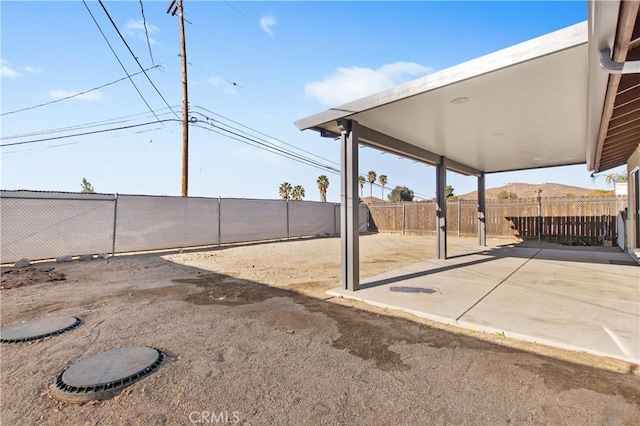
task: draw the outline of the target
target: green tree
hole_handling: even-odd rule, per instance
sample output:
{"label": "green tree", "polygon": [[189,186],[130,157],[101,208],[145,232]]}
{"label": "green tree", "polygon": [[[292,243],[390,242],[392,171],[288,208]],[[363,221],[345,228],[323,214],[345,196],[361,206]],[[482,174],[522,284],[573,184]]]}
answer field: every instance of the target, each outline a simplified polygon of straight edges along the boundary
{"label": "green tree", "polygon": [[370,197],[372,197],[372,189],[373,183],[375,183],[377,176],[376,172],[374,171],[369,171],[368,174],[368,181],[370,184]]}
{"label": "green tree", "polygon": [[396,186],[391,192],[388,196],[388,200],[392,202],[413,201],[414,196],[414,192],[410,189],[405,186]]}
{"label": "green tree", "polygon": [[509,191],[505,190],[501,190],[497,195],[497,198],[500,199],[517,199],[518,197],[516,193]]}
{"label": "green tree", "polygon": [[446,188],[446,195],[447,199],[453,198],[454,196],[454,189],[452,185],[447,185]]}
{"label": "green tree", "polygon": [[301,199],[305,197],[305,192],[304,188],[300,185],[296,185],[292,190],[291,195],[293,200],[303,200]]}
{"label": "green tree", "polygon": [[365,180],[364,176],[360,175],[358,177],[358,181],[360,189],[360,198],[364,197],[363,196],[363,189],[365,181]]}
{"label": "green tree", "polygon": [[379,178],[379,182],[382,188],[382,192],[381,199],[384,200],[384,188],[388,181],[386,175],[380,175]]}
{"label": "green tree", "polygon": [[93,187],[90,182],[86,180],[87,179],[83,177],[82,179],[81,188],[82,188],[81,192],[84,193],[89,193],[94,194],[95,192],[94,188]]}
{"label": "green tree", "polygon": [[284,200],[288,200],[291,198],[292,188],[291,184],[287,182],[283,182],[280,186],[279,189],[279,193],[280,197]]}
{"label": "green tree", "polygon": [[317,185],[320,192],[320,197],[322,202],[326,202],[326,196],[327,190],[329,186],[329,180],[327,176],[325,175],[320,175],[317,180]]}

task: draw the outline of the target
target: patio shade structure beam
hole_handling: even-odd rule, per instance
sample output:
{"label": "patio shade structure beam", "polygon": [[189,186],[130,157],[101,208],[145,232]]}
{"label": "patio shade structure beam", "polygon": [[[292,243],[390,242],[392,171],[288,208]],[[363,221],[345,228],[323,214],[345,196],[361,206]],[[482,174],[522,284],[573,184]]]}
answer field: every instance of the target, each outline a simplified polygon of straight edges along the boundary
{"label": "patio shade structure beam", "polygon": [[355,291],[359,289],[359,206],[358,183],[358,140],[361,129],[357,122],[353,120],[341,120],[337,123],[341,131],[340,141],[341,145],[341,202],[340,209],[341,243],[341,283],[344,289]]}
{"label": "patio shade structure beam", "polygon": [[[441,156],[435,153],[405,142],[383,133],[359,124],[359,143],[382,151],[392,153],[422,163],[430,165],[436,165],[440,162]],[[447,169],[463,175],[474,176],[479,176],[482,172],[470,166],[448,159],[447,160]]]}

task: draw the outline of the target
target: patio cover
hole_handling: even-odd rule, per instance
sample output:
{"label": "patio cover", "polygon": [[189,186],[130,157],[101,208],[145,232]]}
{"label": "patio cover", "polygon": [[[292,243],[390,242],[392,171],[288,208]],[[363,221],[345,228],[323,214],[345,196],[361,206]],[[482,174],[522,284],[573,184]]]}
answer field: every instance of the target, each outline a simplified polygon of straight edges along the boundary
{"label": "patio cover", "polygon": [[[586,163],[588,75],[587,22],[572,26],[426,76],[410,82],[296,121],[295,125],[301,130],[312,129],[330,136],[339,136],[338,119],[355,120],[360,126],[388,136],[393,139],[360,137],[358,143],[434,165],[442,155],[449,160],[449,169],[465,174],[487,173]],[[419,148],[420,156],[415,155],[415,148]]]}
{"label": "patio cover", "polygon": [[[485,245],[485,173],[491,173],[587,163],[589,170],[601,170],[600,155],[603,151],[603,129],[610,121],[610,113],[605,108],[615,94],[608,85],[611,81],[603,63],[601,53],[611,49],[616,35],[620,2],[589,2],[589,20],[432,74],[410,82],[296,121],[295,125],[301,130],[313,129],[325,137],[341,137],[341,186],[342,284],[348,290],[358,290],[359,282],[357,216],[358,194],[358,145],[363,145],[436,166],[437,222],[437,258],[447,258],[446,195],[446,170],[478,177],[478,233],[480,245]],[[638,9],[635,5],[626,21],[634,23]],[[616,47],[613,59],[617,60],[625,54]],[[626,40],[635,39],[628,30]],[[614,68],[623,64],[611,63]]]}

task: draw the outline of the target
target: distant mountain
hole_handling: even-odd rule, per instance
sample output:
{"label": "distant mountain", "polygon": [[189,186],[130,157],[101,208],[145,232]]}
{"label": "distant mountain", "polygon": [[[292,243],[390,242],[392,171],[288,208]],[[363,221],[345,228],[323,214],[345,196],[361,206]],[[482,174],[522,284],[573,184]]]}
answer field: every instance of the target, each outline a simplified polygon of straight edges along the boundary
{"label": "distant mountain", "polygon": [[[500,187],[486,189],[486,199],[497,199],[499,194],[504,191],[516,194],[518,198],[531,198],[536,197],[535,190],[541,190],[541,197],[546,198],[574,196],[576,197],[591,196],[595,194],[593,189],[572,186],[554,183],[535,184],[521,183],[510,183]],[[477,190],[469,193],[461,195],[456,194],[459,199],[477,199]],[[612,190],[610,195],[614,195]]]}

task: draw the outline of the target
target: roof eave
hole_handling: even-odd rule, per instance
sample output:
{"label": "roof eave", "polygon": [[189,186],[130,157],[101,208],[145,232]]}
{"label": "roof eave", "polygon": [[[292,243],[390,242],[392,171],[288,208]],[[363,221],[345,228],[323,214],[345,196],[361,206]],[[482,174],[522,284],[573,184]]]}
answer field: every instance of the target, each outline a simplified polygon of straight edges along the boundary
{"label": "roof eave", "polygon": [[620,2],[616,0],[610,1],[588,1],[588,28],[589,48],[588,69],[589,75],[588,79],[587,124],[586,159],[588,171],[595,171],[600,167],[597,163],[598,145],[603,119],[604,108],[607,97],[607,89],[610,75],[600,67],[600,51],[606,48],[613,50],[620,6]]}

